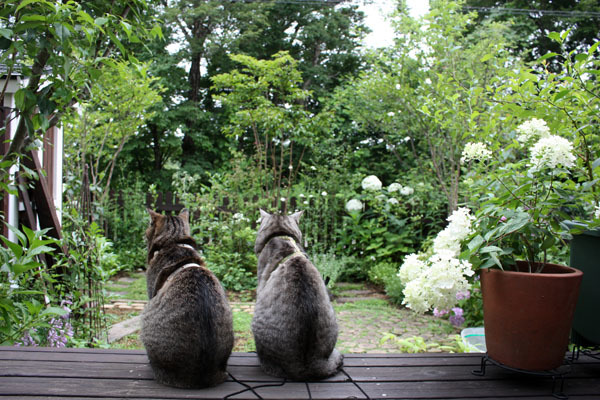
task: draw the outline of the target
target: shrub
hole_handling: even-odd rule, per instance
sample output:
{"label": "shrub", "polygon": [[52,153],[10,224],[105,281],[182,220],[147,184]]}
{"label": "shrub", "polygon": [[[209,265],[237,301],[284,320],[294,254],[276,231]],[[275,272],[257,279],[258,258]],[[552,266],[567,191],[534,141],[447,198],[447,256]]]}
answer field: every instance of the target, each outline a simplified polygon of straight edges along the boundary
{"label": "shrub", "polygon": [[383,286],[386,293],[389,297],[391,302],[397,304],[401,304],[404,297],[403,292],[404,286],[397,275],[398,271],[397,265],[390,263],[378,263],[370,269],[368,274],[370,282]]}

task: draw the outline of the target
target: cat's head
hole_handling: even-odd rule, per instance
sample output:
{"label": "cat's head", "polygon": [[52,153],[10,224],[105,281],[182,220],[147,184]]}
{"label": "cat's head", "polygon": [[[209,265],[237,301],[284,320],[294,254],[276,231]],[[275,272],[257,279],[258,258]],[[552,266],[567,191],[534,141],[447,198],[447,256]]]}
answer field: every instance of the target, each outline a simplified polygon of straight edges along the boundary
{"label": "cat's head", "polygon": [[145,233],[146,240],[149,248],[156,243],[165,243],[171,241],[173,241],[190,236],[189,215],[188,211],[184,209],[178,216],[174,216],[162,215],[148,208],[147,210],[151,218],[150,223]]}
{"label": "cat's head", "polygon": [[297,243],[302,243],[302,234],[299,228],[299,220],[304,211],[300,211],[290,215],[284,215],[270,214],[261,209],[260,211],[261,219],[261,223],[257,233],[257,238],[255,244],[255,253],[258,254],[270,239],[276,236],[290,236],[294,238]]}

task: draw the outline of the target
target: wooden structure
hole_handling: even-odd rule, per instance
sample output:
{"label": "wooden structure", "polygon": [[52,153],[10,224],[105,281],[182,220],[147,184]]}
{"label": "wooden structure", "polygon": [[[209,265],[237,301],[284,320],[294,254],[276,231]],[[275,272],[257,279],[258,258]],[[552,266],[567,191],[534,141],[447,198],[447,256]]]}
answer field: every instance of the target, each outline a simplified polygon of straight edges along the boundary
{"label": "wooden structure", "polygon": [[[553,378],[529,376],[488,365],[484,376],[476,376],[471,372],[480,368],[482,354],[429,354],[347,354],[343,371],[330,379],[317,382],[287,382],[261,373],[256,355],[252,353],[234,353],[229,360],[228,369],[231,376],[227,381],[217,387],[199,390],[187,390],[165,387],[155,382],[144,350],[23,348],[17,347],[0,347],[0,398],[39,399],[62,398],[95,399],[182,399],[186,398],[203,399],[397,399],[552,399]],[[568,367],[569,373],[565,375],[563,391],[572,399],[600,399],[600,359],[583,355]]]}
{"label": "wooden structure", "polygon": [[[35,173],[38,177],[28,182],[19,174],[18,166],[13,166],[10,170],[14,185],[19,187],[18,195],[3,193],[0,197],[0,213],[5,221],[12,225],[17,227],[23,224],[33,229],[51,228],[47,235],[60,239],[61,235],[60,212],[62,205],[62,180],[63,134],[61,126],[54,126],[43,135],[40,151],[28,151],[23,160],[23,165]],[[16,108],[14,95],[18,89],[24,85],[24,80],[19,73],[13,72],[7,80],[7,72],[5,66],[0,65],[0,88],[6,87],[3,102],[0,106],[0,128],[3,128],[3,134],[0,134],[0,156],[6,153],[19,121],[19,117]],[[16,242],[14,235],[4,224],[1,228],[3,235]]]}

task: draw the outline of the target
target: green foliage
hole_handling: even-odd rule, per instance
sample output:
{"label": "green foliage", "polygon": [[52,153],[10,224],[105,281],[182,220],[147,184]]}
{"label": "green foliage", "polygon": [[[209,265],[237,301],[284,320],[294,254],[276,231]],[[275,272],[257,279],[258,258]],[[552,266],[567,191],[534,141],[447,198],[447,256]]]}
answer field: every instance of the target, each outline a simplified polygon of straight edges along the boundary
{"label": "green foliage", "polygon": [[309,97],[309,92],[300,88],[301,75],[297,68],[297,62],[286,51],[273,55],[272,60],[260,60],[244,55],[231,55],[232,60],[240,64],[242,68],[212,77],[215,89],[222,93],[215,98],[222,102],[229,111],[229,124],[222,129],[228,137],[239,137],[254,144],[254,157],[264,193],[262,197],[275,201],[280,198],[282,188],[287,188],[288,196],[301,164],[306,149],[324,133],[327,127],[327,117],[325,113],[315,115],[304,106]]}
{"label": "green foliage", "polygon": [[[491,146],[497,157],[489,166],[482,162],[469,173],[469,185],[474,194],[472,199],[479,208],[477,232],[468,244],[467,253],[475,266],[504,268],[513,265],[515,260],[523,259],[529,262],[530,270],[537,271],[546,262],[566,263],[566,244],[563,237],[568,230],[562,223],[567,220],[576,218],[595,227],[599,222],[593,214],[600,199],[600,186],[598,182],[600,172],[598,126],[590,121],[597,121],[600,89],[596,79],[584,79],[583,76],[597,75],[600,64],[596,45],[586,52],[565,54],[561,72],[525,70],[517,71],[507,86],[511,90],[504,100],[504,106],[518,123],[533,117],[547,119],[552,143],[536,160],[534,151],[542,140],[531,146],[532,141],[524,143],[530,147],[525,151],[516,139],[525,140],[514,132],[498,137]],[[554,34],[550,37],[561,43],[568,33]],[[547,59],[558,55],[549,54],[538,61],[538,65],[545,66]],[[573,158],[565,160],[567,156],[551,156],[560,149]],[[544,81],[544,85],[539,85],[538,80]],[[535,261],[542,264],[534,267]]]}
{"label": "green foliage", "polygon": [[50,321],[68,313],[64,309],[57,306],[52,306],[48,294],[53,282],[52,277],[40,268],[43,264],[39,260],[39,256],[48,255],[54,255],[58,244],[56,240],[45,237],[47,230],[41,231],[33,231],[24,226],[22,232],[11,226],[7,225],[16,236],[19,243],[13,243],[3,236],[0,237],[5,247],[0,246],[0,260],[2,264],[0,268],[0,344],[9,345],[33,340],[37,343],[47,344],[47,337],[41,333],[51,328]]}
{"label": "green foliage", "polygon": [[353,264],[355,260],[351,257],[343,256],[336,256],[336,254],[332,252],[317,254],[312,254],[310,258],[312,262],[316,267],[327,284],[328,289],[333,289],[339,278],[345,270],[347,270],[348,266]]}
{"label": "green foliage", "polygon": [[65,156],[67,170],[82,182],[85,173],[89,175],[90,185],[94,188],[93,197],[100,205],[108,201],[113,175],[118,158],[126,142],[135,135],[138,129],[152,114],[148,110],[161,99],[158,93],[160,89],[155,88],[156,79],[148,76],[148,65],[131,66],[129,63],[120,62],[111,64],[113,68],[100,72],[91,91],[91,99],[81,103],[77,111],[70,114],[65,128]]}
{"label": "green foliage", "polygon": [[125,187],[111,198],[109,198],[106,206],[103,210],[103,218],[106,222],[107,226],[106,235],[114,245],[114,251],[118,257],[118,270],[132,271],[145,266],[146,261],[147,251],[144,239],[144,234],[148,224],[148,215],[145,208],[146,198],[148,191],[142,186],[140,181],[136,180],[134,184]]}
{"label": "green foliage", "polygon": [[377,263],[368,272],[368,276],[370,281],[378,285],[382,285],[391,302],[398,305],[402,304],[404,297],[403,292],[404,286],[398,276],[398,265],[391,263]]}
{"label": "green foliage", "polygon": [[385,189],[379,184],[378,188],[371,190],[366,188],[363,180],[361,192],[357,191],[351,194],[347,207],[354,201],[358,200],[362,205],[362,210],[347,210],[343,225],[338,232],[339,240],[337,244],[338,251],[367,260],[358,276],[365,279],[371,265],[386,262],[398,264],[405,254],[417,251],[432,229],[438,229],[444,212],[442,203],[432,203],[431,187],[422,182],[415,183],[403,181],[404,185],[394,182]]}
{"label": "green foliage", "polygon": [[462,353],[469,352],[469,347],[466,346],[459,335],[453,335],[448,338],[452,341],[448,344],[442,344],[435,342],[427,343],[421,336],[414,336],[406,338],[400,338],[391,333],[385,333],[380,342],[382,345],[388,341],[392,341],[398,348],[398,351],[402,353],[421,353],[433,351],[440,351],[454,353]]}
{"label": "green foliage", "polygon": [[[161,35],[160,29],[149,23],[142,23],[141,19],[146,15],[144,11],[146,5],[145,1],[117,1],[112,3],[98,2],[84,5],[74,2],[24,1],[3,1],[0,10],[0,25],[2,36],[0,63],[7,66],[10,75],[21,74],[28,83],[15,93],[16,106],[20,117],[14,136],[6,153],[0,160],[0,165],[10,160],[13,164],[26,146],[34,141],[39,135],[58,122],[58,117],[74,104],[89,96],[90,83],[99,77],[103,70],[114,68],[116,60],[126,57],[124,43],[139,43],[147,37]],[[4,167],[0,173],[3,182],[6,175]],[[43,74],[50,69],[52,74]],[[128,61],[136,62],[133,57]]]}

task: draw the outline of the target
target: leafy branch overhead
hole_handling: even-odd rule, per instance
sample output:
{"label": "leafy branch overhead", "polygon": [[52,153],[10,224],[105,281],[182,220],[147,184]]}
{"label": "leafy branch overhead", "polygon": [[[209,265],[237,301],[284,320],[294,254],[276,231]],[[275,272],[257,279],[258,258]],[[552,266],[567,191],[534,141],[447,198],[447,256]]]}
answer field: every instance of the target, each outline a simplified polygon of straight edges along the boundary
{"label": "leafy branch overhead", "polygon": [[[32,142],[35,137],[57,123],[60,117],[68,108],[89,97],[92,84],[105,69],[114,69],[118,59],[127,59],[131,62],[137,62],[127,51],[124,43],[139,43],[147,37],[161,37],[161,30],[145,12],[145,2],[136,0],[111,2],[96,1],[80,3],[70,2],[54,2],[43,0],[3,1],[0,11],[0,49],[0,63],[7,67],[9,76],[19,76],[26,78],[27,84],[15,94],[16,107],[20,120],[9,149],[0,162],[16,159],[28,143]],[[4,98],[6,86],[4,86],[0,100]],[[4,168],[1,175],[3,181],[6,174]]]}

